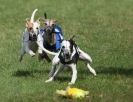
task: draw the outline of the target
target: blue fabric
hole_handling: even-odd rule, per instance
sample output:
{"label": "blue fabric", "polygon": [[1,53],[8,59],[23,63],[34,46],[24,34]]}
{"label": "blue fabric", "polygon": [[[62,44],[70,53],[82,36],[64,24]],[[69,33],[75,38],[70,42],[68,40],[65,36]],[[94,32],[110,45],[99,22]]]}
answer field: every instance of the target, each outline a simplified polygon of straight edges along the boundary
{"label": "blue fabric", "polygon": [[[45,42],[44,43],[44,47],[49,50],[54,51],[58,51],[60,49],[61,45],[61,39],[62,41],[61,35],[63,38],[63,35],[62,30],[60,26],[56,25],[54,29],[54,33],[56,34],[56,41],[55,45],[52,45],[52,46]],[[43,32],[46,30],[42,29],[40,31],[41,33],[45,33]]]}
{"label": "blue fabric", "polygon": [[40,30],[41,35],[44,31],[44,29],[40,29]]}
{"label": "blue fabric", "polygon": [[61,45],[61,39],[58,33],[56,33],[56,50],[60,49]]}
{"label": "blue fabric", "polygon": [[[63,37],[63,35],[61,27],[56,25],[54,30],[55,32],[56,33],[60,33]],[[56,31],[57,28],[58,31]]]}

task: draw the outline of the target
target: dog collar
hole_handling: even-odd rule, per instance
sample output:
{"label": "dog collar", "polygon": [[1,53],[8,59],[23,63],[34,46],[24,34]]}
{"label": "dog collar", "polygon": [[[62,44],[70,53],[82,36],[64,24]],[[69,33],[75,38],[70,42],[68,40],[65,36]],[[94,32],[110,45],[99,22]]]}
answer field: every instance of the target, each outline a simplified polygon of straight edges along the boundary
{"label": "dog collar", "polygon": [[61,60],[59,61],[63,64],[69,64],[73,63],[73,60],[67,61],[67,62],[63,60]]}

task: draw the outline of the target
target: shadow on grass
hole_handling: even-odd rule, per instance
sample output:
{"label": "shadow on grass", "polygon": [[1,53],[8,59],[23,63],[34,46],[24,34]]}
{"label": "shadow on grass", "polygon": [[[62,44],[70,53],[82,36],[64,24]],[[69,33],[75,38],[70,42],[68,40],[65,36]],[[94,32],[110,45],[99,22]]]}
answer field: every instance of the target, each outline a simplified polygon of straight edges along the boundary
{"label": "shadow on grass", "polygon": [[100,74],[104,74],[117,75],[122,75],[129,76],[133,76],[133,68],[122,68],[108,67],[109,68],[103,67],[97,67],[97,73]]}
{"label": "shadow on grass", "polygon": [[[131,68],[122,68],[106,67],[97,67],[96,69],[97,75],[103,74],[106,75],[123,75],[129,77],[133,77],[133,69]],[[13,76],[18,77],[36,77],[36,76],[38,77],[43,75],[47,75],[45,76],[48,77],[48,74],[50,70],[43,69],[45,70],[19,70],[13,73]],[[78,79],[83,79],[87,76],[91,76],[89,75],[93,76],[89,71],[88,69],[78,69]],[[60,73],[64,73],[62,72],[61,71],[57,77],[55,77],[56,82],[57,81],[69,81],[71,80],[71,76],[65,75],[60,75]]]}
{"label": "shadow on grass", "polygon": [[34,77],[34,73],[35,74],[43,75],[42,74],[46,75],[44,74],[49,73],[49,70],[19,70],[13,73],[13,76],[18,77]]}
{"label": "shadow on grass", "polygon": [[[116,75],[120,75],[131,76],[132,78],[133,74],[133,68],[121,68],[115,67],[117,68],[113,67],[96,67],[95,70],[97,73],[97,75],[102,74]],[[79,72],[79,73],[82,77],[82,74],[87,75],[91,75],[91,74],[88,69],[81,69]]]}
{"label": "shadow on grass", "polygon": [[[38,76],[38,75],[41,76],[41,75],[46,75],[47,78],[50,71],[50,70],[19,70],[14,72],[14,73],[12,74],[14,77],[33,77],[33,78],[35,77]],[[59,73],[59,76],[58,75],[55,78],[56,81],[67,81],[71,79],[71,76],[63,76],[63,75],[60,75],[62,72]],[[46,75],[47,74],[47,75]]]}
{"label": "shadow on grass", "polygon": [[60,82],[66,81],[70,81],[71,79],[71,77],[69,76],[57,76],[56,78],[55,76],[55,81],[62,81]]}

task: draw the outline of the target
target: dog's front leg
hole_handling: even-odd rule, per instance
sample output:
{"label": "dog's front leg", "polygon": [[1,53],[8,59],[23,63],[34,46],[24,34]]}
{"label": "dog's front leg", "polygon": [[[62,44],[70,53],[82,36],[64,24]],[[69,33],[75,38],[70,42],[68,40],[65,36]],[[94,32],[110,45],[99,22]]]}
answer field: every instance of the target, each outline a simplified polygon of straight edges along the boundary
{"label": "dog's front leg", "polygon": [[30,51],[29,45],[30,41],[29,40],[29,32],[27,31],[25,32],[23,32],[22,43],[24,45],[22,45],[24,49],[25,52],[30,54],[32,56],[36,55],[35,54],[31,49]]}
{"label": "dog's front leg", "polygon": [[60,65],[57,70],[56,68],[58,64],[59,64],[60,60],[58,57],[58,55],[57,55],[53,58],[52,62],[52,66],[51,70],[49,74],[49,79],[44,82],[49,82],[53,80],[55,75],[57,74],[60,68]]}
{"label": "dog's front leg", "polygon": [[53,65],[49,74],[49,78],[53,77],[54,74],[56,70],[57,65]]}
{"label": "dog's front leg", "polygon": [[29,47],[29,43],[31,42],[27,41],[24,41],[25,49],[25,51],[31,55],[32,57],[36,55],[35,54]]}
{"label": "dog's front leg", "polygon": [[[50,72],[49,79],[45,81],[47,83],[53,81],[54,77],[54,73],[56,69],[56,65],[53,65],[51,71]],[[58,69],[59,69],[59,68],[58,67]]]}
{"label": "dog's front leg", "polygon": [[75,84],[75,82],[77,78],[77,73],[76,64],[71,64],[70,66],[72,70],[72,78],[70,83],[69,81],[69,85]]}
{"label": "dog's front leg", "polygon": [[[59,64],[58,69],[57,67],[56,72],[54,69],[55,72],[52,77],[51,76],[48,80],[44,81],[47,83],[50,82],[54,80],[55,76],[57,76],[58,72],[59,74],[60,69],[64,68],[63,67],[63,65]],[[53,68],[55,67],[54,65]]]}

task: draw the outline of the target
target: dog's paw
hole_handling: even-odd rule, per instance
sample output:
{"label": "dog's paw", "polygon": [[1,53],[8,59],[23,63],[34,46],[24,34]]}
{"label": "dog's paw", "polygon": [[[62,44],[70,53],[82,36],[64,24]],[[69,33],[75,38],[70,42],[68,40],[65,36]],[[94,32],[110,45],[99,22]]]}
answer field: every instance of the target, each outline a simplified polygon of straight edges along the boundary
{"label": "dog's paw", "polygon": [[95,77],[97,75],[95,71],[92,73]]}
{"label": "dog's paw", "polygon": [[36,55],[35,54],[33,51],[29,51],[29,53],[32,57]]}
{"label": "dog's paw", "polygon": [[94,76],[97,76],[96,72],[95,74],[94,72]]}
{"label": "dog's paw", "polygon": [[68,85],[74,85],[76,83],[72,82],[69,82]]}
{"label": "dog's paw", "polygon": [[49,79],[44,82],[47,83],[48,83],[54,80],[53,79],[52,77],[50,78]]}
{"label": "dog's paw", "polygon": [[31,56],[34,57],[35,55],[35,53],[32,53]]}

